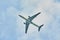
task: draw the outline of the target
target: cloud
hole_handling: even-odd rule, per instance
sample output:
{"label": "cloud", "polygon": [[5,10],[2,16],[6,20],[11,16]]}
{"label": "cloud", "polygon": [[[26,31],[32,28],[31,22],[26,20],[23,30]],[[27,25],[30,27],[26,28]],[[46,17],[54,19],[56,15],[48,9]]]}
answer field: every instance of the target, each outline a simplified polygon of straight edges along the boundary
{"label": "cloud", "polygon": [[[45,39],[46,40],[46,39],[48,40],[50,37],[48,37],[50,34],[48,33],[50,30],[48,30],[49,27],[45,27],[48,26],[49,23],[51,23],[54,19],[53,16],[51,16],[51,14],[48,12],[50,8],[52,8],[53,2],[51,0],[46,0],[46,1],[42,0],[39,1],[39,0],[35,0],[35,1],[33,0],[33,1],[31,0],[30,2],[29,0],[24,1],[24,0],[21,0],[21,3],[22,5],[19,6],[22,6],[23,10],[19,12],[18,13],[22,14],[23,16],[25,16],[26,18],[29,18],[27,17],[29,15],[31,16],[32,15],[36,14],[36,13],[41,12],[41,14],[38,17],[36,17],[36,19],[32,21],[35,22],[37,25],[40,25],[40,24],[45,24],[45,26],[41,30],[40,32],[37,32],[37,30],[38,28],[35,27],[35,26],[32,25],[29,25],[28,33],[26,35],[24,34],[25,31],[24,31],[25,29],[24,29],[25,27],[23,26],[23,22],[25,22],[25,21],[23,21],[23,19],[18,18],[18,27],[19,29],[17,33],[20,32],[20,34],[19,35],[21,35],[21,36],[19,36],[19,39],[23,39],[23,40],[26,39],[27,40],[31,39],[31,40],[34,39],[34,40],[40,40],[41,39],[41,40],[44,40]],[[41,34],[38,34],[38,33],[41,33]],[[40,36],[42,34],[42,37]],[[45,35],[46,37],[43,37]],[[39,19],[38,21],[37,19]],[[47,37],[49,38],[47,39]],[[33,2],[31,3],[31,2]],[[19,23],[19,22],[21,22]],[[22,24],[20,25],[20,24]],[[30,26],[32,26],[30,27]],[[31,36],[31,35],[33,35]],[[27,4],[28,3],[28,4]],[[31,5],[30,4],[31,4]],[[47,9],[48,9],[48,10]],[[23,22],[22,21],[23,21]],[[23,31],[23,32],[22,31]],[[46,33],[45,32],[46,32]],[[43,34],[42,33],[43,33]],[[44,33],[45,33],[45,34]],[[21,34],[22,34],[22,35]],[[43,35],[44,34],[44,35]],[[47,34],[48,34],[48,35]],[[47,35],[47,36],[46,35]],[[40,37],[41,37],[41,38]]]}
{"label": "cloud", "polygon": [[[8,2],[11,2],[12,5],[17,5],[17,4],[21,4],[19,5],[22,10],[21,11],[18,11],[14,6],[11,6],[6,9],[6,16],[8,17],[6,18],[6,23],[10,25],[6,25],[7,27],[6,28],[8,28],[8,27],[11,28],[11,29],[8,30],[8,29],[7,30],[5,29],[6,32],[6,35],[2,33],[1,37],[3,37],[5,35],[7,37],[11,35],[9,34],[10,32],[8,33],[7,30],[10,31],[11,30],[12,32],[11,32],[13,34],[13,31],[12,30],[14,30],[14,28],[16,28],[15,30],[16,30],[16,34],[17,34],[17,40],[60,40],[59,36],[60,37],[59,34],[60,33],[59,30],[60,30],[60,27],[59,26],[60,26],[60,11],[59,10],[60,10],[60,6],[59,3],[56,3],[53,0],[19,0],[19,2],[17,3],[17,0],[13,1],[12,0]],[[40,32],[37,31],[38,28],[35,27],[34,25],[31,25],[31,24],[29,25],[28,33],[27,34],[25,34],[25,25],[23,24],[26,21],[18,16],[20,14],[23,15],[24,17],[28,18],[29,15],[31,16],[39,12],[41,12],[41,14],[36,17],[33,21],[35,23],[38,25],[44,24],[44,26],[42,27]],[[16,26],[16,24],[18,25]],[[18,18],[16,19],[16,18]],[[13,29],[11,30],[11,29]],[[4,18],[4,17],[3,17]],[[8,19],[7,19],[8,18]],[[13,25],[14,24],[14,25]],[[15,26],[14,26],[15,25]],[[13,27],[14,26],[14,27]],[[17,27],[17,28],[16,28]],[[17,30],[16,30],[17,29]],[[8,34],[8,35],[7,35]],[[7,36],[6,35],[7,35]],[[14,36],[14,35],[13,35]],[[15,36],[16,36],[16,35]],[[8,39],[8,38],[7,39]]]}
{"label": "cloud", "polygon": [[[5,12],[3,10],[1,14],[1,20],[0,20],[2,22],[2,24],[0,24],[0,34],[1,36],[0,36],[0,40],[16,40],[17,39],[17,36],[16,36],[16,28],[17,27],[16,24],[18,24],[16,23],[16,18],[17,16],[16,16],[16,12],[18,11],[14,7],[9,7],[5,10]],[[2,20],[2,21],[1,20]]]}

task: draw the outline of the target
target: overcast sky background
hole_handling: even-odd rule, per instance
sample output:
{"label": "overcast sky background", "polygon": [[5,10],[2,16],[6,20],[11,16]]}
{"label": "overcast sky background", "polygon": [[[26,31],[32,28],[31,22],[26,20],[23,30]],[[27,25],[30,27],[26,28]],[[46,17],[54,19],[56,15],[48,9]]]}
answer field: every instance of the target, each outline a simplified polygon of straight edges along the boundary
{"label": "overcast sky background", "polygon": [[[60,0],[0,0],[0,40],[60,40]],[[40,12],[42,13],[36,17],[33,21],[34,23],[40,26],[41,24],[45,24],[44,25],[41,29],[39,33],[37,30],[38,28],[31,24],[29,26],[28,32],[29,33],[25,34],[25,25],[23,23],[26,21],[18,16],[19,14],[27,18],[29,17],[27,16],[31,16],[39,12]]]}

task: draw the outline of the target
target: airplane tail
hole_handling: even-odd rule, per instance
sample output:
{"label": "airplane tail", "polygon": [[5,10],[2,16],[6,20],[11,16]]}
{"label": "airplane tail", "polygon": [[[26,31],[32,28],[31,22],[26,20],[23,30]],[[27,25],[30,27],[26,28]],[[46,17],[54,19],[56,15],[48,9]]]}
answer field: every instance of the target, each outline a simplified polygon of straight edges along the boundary
{"label": "airplane tail", "polygon": [[38,31],[40,31],[40,29],[43,25],[43,24],[38,27]]}

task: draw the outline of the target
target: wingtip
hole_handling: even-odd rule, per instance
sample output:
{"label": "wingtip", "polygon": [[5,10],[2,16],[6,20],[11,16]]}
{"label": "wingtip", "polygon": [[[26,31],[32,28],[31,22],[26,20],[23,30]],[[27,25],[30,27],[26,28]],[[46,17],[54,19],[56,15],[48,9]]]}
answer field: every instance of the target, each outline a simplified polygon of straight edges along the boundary
{"label": "wingtip", "polygon": [[20,16],[19,14],[18,16]]}
{"label": "wingtip", "polygon": [[41,13],[40,11],[39,14]]}
{"label": "wingtip", "polygon": [[27,34],[27,32],[24,33]]}

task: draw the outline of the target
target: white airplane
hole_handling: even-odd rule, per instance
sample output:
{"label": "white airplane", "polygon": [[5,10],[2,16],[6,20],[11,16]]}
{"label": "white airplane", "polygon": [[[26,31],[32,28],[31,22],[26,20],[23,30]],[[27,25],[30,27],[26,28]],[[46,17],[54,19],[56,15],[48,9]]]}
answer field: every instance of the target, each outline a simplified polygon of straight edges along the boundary
{"label": "white airplane", "polygon": [[40,31],[40,28],[45,24],[43,24],[39,26],[32,22],[32,21],[36,16],[40,14],[40,12],[36,14],[30,17],[31,16],[27,16],[30,18],[27,19],[24,17],[20,15],[19,16],[27,21],[25,22],[27,23],[24,23],[26,26],[25,32],[26,34],[29,26],[29,24],[33,24],[34,26],[38,27],[38,31]]}

